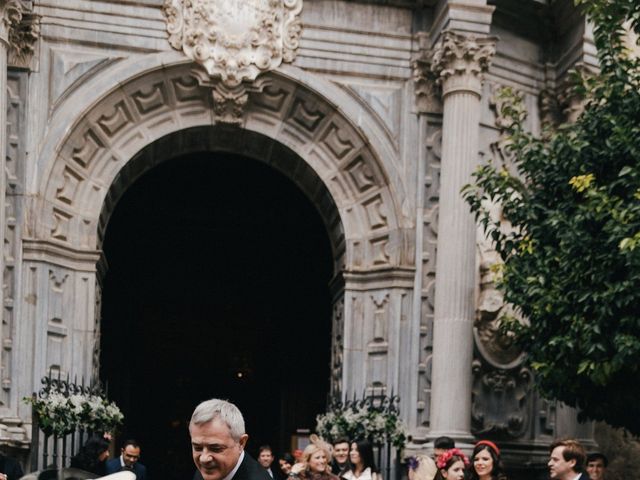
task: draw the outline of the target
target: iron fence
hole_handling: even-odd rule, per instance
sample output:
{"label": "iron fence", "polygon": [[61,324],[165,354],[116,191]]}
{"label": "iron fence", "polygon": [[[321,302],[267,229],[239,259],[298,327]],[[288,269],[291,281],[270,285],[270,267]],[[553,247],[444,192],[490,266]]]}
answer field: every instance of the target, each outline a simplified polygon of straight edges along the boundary
{"label": "iron fence", "polygon": [[[31,472],[46,469],[61,469],[69,466],[71,458],[75,455],[93,433],[80,429],[60,436],[42,427],[39,422],[34,406],[32,412],[32,427],[30,465]],[[51,393],[56,392],[67,398],[76,394],[105,396],[101,384],[90,383],[86,385],[83,377],[78,383],[77,376],[72,382],[69,376],[63,379],[58,371],[57,377],[51,372],[40,380],[43,386],[37,393],[33,393],[33,400],[46,399]]]}
{"label": "iron fence", "polygon": [[[351,398],[343,397],[344,398],[329,397],[327,404],[327,411],[342,411],[351,410],[356,411],[366,407],[370,411],[375,411],[383,414],[389,416],[393,415],[399,418],[400,412],[399,407],[400,397],[391,393],[391,395],[386,395],[384,390],[371,389],[366,391],[359,397],[354,393]],[[392,440],[386,436],[386,441],[381,442],[365,435],[366,439],[372,443],[377,466],[382,474],[384,480],[401,480],[402,476],[401,449],[394,447]],[[351,441],[358,439],[351,438]]]}

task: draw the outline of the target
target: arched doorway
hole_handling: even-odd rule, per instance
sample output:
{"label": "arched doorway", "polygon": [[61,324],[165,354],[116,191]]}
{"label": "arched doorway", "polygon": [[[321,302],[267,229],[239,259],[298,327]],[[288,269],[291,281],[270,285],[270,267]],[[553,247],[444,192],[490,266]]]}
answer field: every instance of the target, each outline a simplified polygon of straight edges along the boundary
{"label": "arched doorway", "polygon": [[151,169],[131,185],[119,200],[107,226],[103,246],[108,269],[103,282],[101,350],[101,377],[108,382],[110,395],[123,409],[127,419],[123,434],[142,441],[144,461],[156,477],[184,479],[193,471],[186,424],[193,408],[199,401],[213,397],[229,398],[245,413],[252,454],[260,444],[269,443],[278,451],[288,450],[290,436],[297,427],[313,427],[314,416],[323,409],[328,391],[331,333],[331,299],[328,285],[333,273],[333,260],[326,228],[316,208],[293,182],[274,169],[255,160],[231,154],[203,152],[177,157]]}
{"label": "arched doorway", "polygon": [[[216,123],[210,85],[200,83],[189,62],[159,55],[142,62],[135,60],[120,62],[94,82],[85,82],[53,113],[51,124],[57,126],[48,132],[38,156],[39,186],[30,206],[29,239],[22,242],[27,299],[38,297],[38,308],[26,307],[34,322],[37,312],[50,312],[57,325],[52,334],[66,338],[36,352],[33,363],[35,375],[44,374],[53,363],[75,375],[96,378],[99,373],[102,342],[100,336],[101,268],[100,258],[107,224],[122,196],[141,175],[173,157],[198,152],[226,152],[258,160],[280,172],[298,186],[318,209],[330,240],[335,278],[332,287],[330,392],[338,396],[374,390],[399,393],[403,400],[402,411],[413,425],[418,365],[417,339],[421,332],[414,294],[416,276],[413,204],[401,174],[402,162],[397,147],[371,114],[339,87],[292,67],[264,75],[264,91],[251,93],[240,123],[233,127]],[[74,328],[57,328],[61,318]],[[62,353],[59,345],[73,345]],[[50,334],[42,327],[43,337]]]}

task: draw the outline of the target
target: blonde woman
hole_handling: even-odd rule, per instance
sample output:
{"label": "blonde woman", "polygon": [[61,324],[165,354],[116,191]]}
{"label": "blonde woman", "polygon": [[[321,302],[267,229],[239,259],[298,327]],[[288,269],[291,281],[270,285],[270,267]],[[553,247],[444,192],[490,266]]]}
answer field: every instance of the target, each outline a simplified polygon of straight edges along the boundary
{"label": "blonde woman", "polygon": [[302,461],[293,465],[288,476],[289,480],[339,480],[338,477],[332,474],[330,465],[331,459],[331,447],[318,439],[314,436],[311,443],[304,450],[302,456]]}

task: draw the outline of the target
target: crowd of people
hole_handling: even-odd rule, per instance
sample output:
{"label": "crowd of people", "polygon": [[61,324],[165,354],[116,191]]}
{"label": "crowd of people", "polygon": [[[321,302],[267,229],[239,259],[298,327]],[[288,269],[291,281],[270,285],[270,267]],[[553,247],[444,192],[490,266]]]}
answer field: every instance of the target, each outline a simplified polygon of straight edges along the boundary
{"label": "crowd of people", "polygon": [[[247,440],[242,414],[236,406],[224,400],[212,399],[201,403],[194,411],[189,426],[193,459],[196,469],[192,480],[384,480],[375,462],[373,445],[365,439],[352,440],[341,439],[329,444],[313,434],[305,450],[281,454],[276,464],[273,449],[266,444],[259,448],[257,461],[245,452]],[[407,472],[409,480],[508,480],[501,458],[501,451],[497,444],[489,440],[481,440],[476,443],[469,459],[450,437],[441,437],[434,440],[432,455],[421,454],[407,459]],[[71,462],[71,467],[89,472],[95,478],[128,472],[131,479],[147,480],[147,469],[139,461],[142,448],[136,440],[125,440],[117,458],[109,459],[110,439],[95,435],[89,439]],[[608,461],[602,453],[593,452],[587,455],[582,445],[574,439],[556,441],[550,445],[548,466],[550,480],[604,480]],[[0,455],[0,480],[19,480],[22,472],[15,460]],[[37,476],[37,480],[44,480],[45,477]]]}
{"label": "crowd of people", "polygon": [[[410,480],[508,480],[501,458],[501,452],[496,443],[488,440],[480,440],[475,445],[470,458],[465,455],[460,449],[456,448],[453,440],[448,437],[439,437],[434,442],[434,453],[432,457],[421,455],[409,459],[409,467],[408,476]],[[608,461],[604,454],[597,452],[587,454],[584,448],[576,439],[564,439],[551,443],[549,460],[547,464],[549,471],[549,478],[553,480],[603,480]]]}

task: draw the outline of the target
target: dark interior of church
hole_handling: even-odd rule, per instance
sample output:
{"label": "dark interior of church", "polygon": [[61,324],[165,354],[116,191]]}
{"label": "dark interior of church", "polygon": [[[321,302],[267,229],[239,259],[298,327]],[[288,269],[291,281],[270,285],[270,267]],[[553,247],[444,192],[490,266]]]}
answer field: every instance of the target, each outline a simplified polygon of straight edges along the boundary
{"label": "dark interior of church", "polygon": [[333,274],[332,255],[327,231],[314,205],[292,181],[269,166],[252,159],[226,154],[204,153],[175,158],[148,171],[126,190],[109,221],[103,245],[108,267],[103,283],[101,326],[101,375],[110,396],[122,409],[126,419],[117,439],[133,437],[142,443],[142,460],[153,477],[169,480],[190,478],[194,470],[188,434],[188,419],[197,402],[214,397],[232,400],[242,410],[250,437],[249,452],[255,456],[259,444],[272,444],[276,454],[290,450],[290,438],[297,428],[313,428],[316,414],[323,411],[327,399],[330,355],[331,305],[328,284]]}

